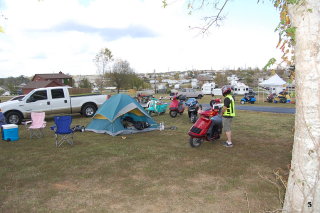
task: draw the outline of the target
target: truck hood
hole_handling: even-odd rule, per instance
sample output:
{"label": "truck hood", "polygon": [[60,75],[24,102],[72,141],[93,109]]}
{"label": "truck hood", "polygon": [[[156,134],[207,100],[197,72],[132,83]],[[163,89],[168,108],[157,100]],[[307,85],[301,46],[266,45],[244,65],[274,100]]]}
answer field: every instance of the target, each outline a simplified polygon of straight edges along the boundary
{"label": "truck hood", "polygon": [[10,106],[11,109],[13,108],[12,106],[18,106],[20,102],[19,100],[15,100],[11,101],[7,101],[2,103],[0,103],[0,108],[4,114],[4,112],[6,112],[8,107]]}

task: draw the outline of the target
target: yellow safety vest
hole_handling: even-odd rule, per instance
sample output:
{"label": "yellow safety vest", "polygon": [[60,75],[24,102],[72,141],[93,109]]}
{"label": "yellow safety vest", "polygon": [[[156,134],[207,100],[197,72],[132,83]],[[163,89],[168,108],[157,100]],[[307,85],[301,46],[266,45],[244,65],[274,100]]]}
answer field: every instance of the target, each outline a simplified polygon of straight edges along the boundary
{"label": "yellow safety vest", "polygon": [[229,116],[234,117],[236,115],[235,112],[235,105],[234,100],[231,94],[229,94],[225,97],[230,99],[230,103],[228,108],[227,108],[223,114],[223,116]]}

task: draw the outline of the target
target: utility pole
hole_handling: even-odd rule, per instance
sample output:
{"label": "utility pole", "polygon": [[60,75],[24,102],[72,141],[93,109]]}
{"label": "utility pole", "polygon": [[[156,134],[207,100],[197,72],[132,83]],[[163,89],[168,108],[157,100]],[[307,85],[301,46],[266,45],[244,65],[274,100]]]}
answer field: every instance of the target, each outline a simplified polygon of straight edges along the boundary
{"label": "utility pole", "polygon": [[156,70],[154,68],[154,91],[156,95]]}

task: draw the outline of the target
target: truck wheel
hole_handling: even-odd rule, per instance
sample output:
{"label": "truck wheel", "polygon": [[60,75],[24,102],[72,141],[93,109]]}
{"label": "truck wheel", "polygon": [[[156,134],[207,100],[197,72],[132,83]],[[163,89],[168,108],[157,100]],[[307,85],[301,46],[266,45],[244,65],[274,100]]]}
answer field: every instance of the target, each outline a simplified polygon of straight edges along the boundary
{"label": "truck wheel", "polygon": [[177,115],[178,114],[177,111],[170,111],[169,114],[172,118],[175,118]]}
{"label": "truck wheel", "polygon": [[97,109],[96,108],[93,104],[87,104],[82,108],[81,112],[83,116],[88,117],[93,117]]}
{"label": "truck wheel", "polygon": [[15,125],[21,124],[22,118],[22,117],[21,113],[20,113],[16,111],[11,111],[13,112],[8,112],[6,115],[6,122],[9,124],[17,124]]}

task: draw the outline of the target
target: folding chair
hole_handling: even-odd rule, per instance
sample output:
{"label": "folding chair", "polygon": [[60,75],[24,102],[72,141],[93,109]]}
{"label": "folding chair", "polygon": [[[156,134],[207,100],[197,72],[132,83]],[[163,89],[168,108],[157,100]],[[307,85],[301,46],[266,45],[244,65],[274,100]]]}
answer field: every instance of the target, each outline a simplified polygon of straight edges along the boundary
{"label": "folding chair", "polygon": [[[45,116],[45,112],[31,112],[31,121],[28,121],[24,122],[24,124],[27,130],[29,131],[30,135],[30,139],[34,137],[39,138],[43,137],[44,136],[44,132],[43,131],[46,126]],[[31,124],[30,125],[30,126],[27,125]]]}
{"label": "folding chair", "polygon": [[65,142],[70,143],[68,144],[73,145],[73,135],[74,131],[75,130],[71,129],[72,117],[70,116],[55,116],[54,118],[55,126],[52,126],[50,129],[54,131],[55,131],[55,141],[56,147],[58,147],[62,145]]}
{"label": "folding chair", "polygon": [[1,138],[3,138],[3,132],[2,125],[5,125],[6,124],[6,120],[5,117],[1,111],[1,108],[0,111],[0,124],[1,134]]}

